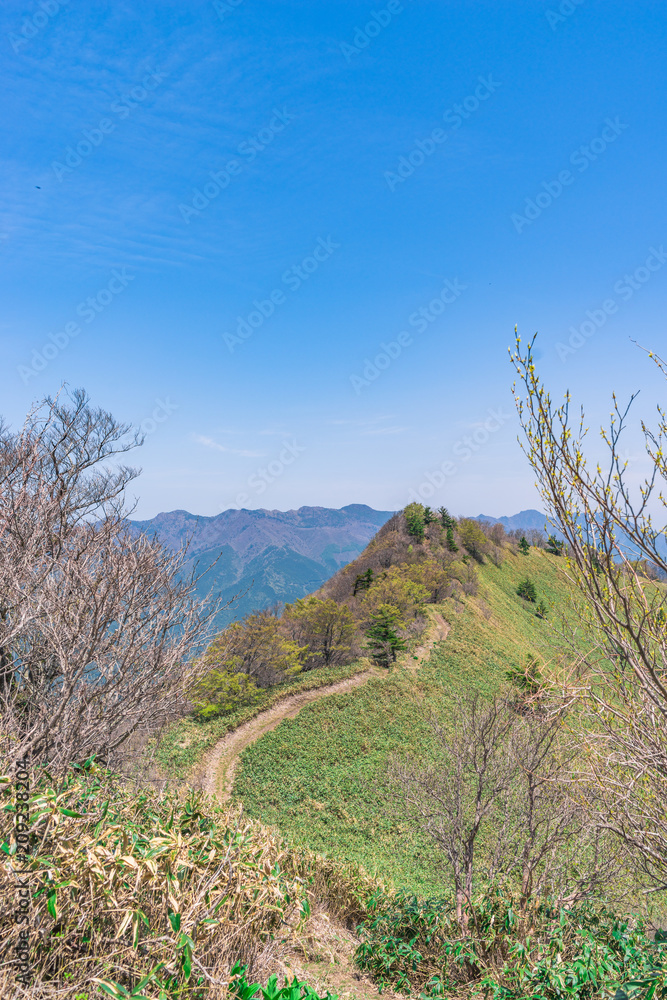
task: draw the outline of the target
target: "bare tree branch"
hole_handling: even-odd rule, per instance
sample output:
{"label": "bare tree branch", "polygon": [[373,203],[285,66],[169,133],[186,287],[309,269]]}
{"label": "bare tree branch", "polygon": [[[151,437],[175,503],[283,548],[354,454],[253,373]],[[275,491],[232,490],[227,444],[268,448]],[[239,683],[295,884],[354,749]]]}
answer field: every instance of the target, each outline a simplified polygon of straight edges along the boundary
{"label": "bare tree branch", "polygon": [[[605,466],[588,467],[584,453],[584,414],[572,427],[569,392],[562,406],[555,406],[535,371],[531,342],[523,350],[518,339],[512,357],[524,391],[514,390],[526,441],[523,446],[534,470],[548,514],[568,542],[568,573],[579,595],[569,625],[564,621],[562,635],[571,652],[571,673],[563,681],[584,711],[572,716],[581,722],[576,732],[580,743],[579,778],[603,825],[622,839],[651,883],[664,883],[667,872],[667,687],[667,622],[664,587],[654,577],[667,574],[667,547],[664,527],[657,528],[654,520],[667,506],[663,485],[667,477],[667,460],[664,448],[667,418],[659,406],[656,431],[641,422],[651,472],[632,490],[620,447],[635,395],[624,408],[614,396],[610,425],[599,432],[608,457]],[[662,374],[667,374],[663,360],[648,352]]]}
{"label": "bare tree branch", "polygon": [[75,391],[68,404],[50,398],[30,414],[18,434],[3,426],[0,438],[0,734],[11,758],[32,755],[58,769],[96,754],[107,762],[117,761],[131,734],[156,732],[167,716],[184,709],[189,687],[198,677],[191,659],[192,651],[206,642],[216,605],[194,598],[194,582],[181,580],[184,553],[169,554],[157,541],[131,534],[123,501],[124,489],[137,474],[135,469],[104,464],[141,443],[141,438],[101,409],[92,409],[84,392]]}

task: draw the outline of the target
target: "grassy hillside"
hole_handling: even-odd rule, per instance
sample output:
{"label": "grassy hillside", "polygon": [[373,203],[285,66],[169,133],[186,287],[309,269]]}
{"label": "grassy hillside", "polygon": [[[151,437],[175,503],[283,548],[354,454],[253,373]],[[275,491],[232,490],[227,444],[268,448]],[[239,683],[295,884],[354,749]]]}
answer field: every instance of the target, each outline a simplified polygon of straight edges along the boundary
{"label": "grassy hillside", "polygon": [[201,721],[192,716],[185,717],[166,729],[155,751],[155,761],[163,774],[173,779],[186,779],[201,762],[205,755],[222,737],[289,696],[321,687],[352,677],[369,667],[366,661],[356,661],[350,664],[345,664],[306,673],[263,691],[255,702],[212,720]]}
{"label": "grassy hillside", "polygon": [[535,615],[535,606],[516,596],[517,583],[528,574],[534,581],[539,596],[555,609],[564,605],[569,590],[562,560],[532,547],[528,556],[509,553],[499,567],[488,561],[478,567],[479,589],[476,595],[457,594],[439,605],[452,630],[447,639],[436,646],[428,662],[414,673],[402,666],[350,693],[326,698],[304,709],[295,720],[287,720],[243,753],[233,792],[242,801],[249,814],[279,827],[290,840],[334,857],[361,862],[369,872],[428,895],[450,888],[430,842],[400,818],[400,810],[387,809],[390,794],[385,783],[387,764],[393,754],[412,753],[427,757],[432,749],[427,717],[430,710],[446,718],[452,691],[470,684],[489,694],[504,681],[505,671],[516,665],[524,666],[530,654],[540,654],[549,637],[549,624]]}

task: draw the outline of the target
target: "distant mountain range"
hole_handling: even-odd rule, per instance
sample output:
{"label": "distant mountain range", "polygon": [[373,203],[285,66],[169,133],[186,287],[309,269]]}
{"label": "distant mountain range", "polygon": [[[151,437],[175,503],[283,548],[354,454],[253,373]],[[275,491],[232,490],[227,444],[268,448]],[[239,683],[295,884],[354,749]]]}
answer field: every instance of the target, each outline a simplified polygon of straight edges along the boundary
{"label": "distant mountain range", "polygon": [[[543,513],[535,509],[528,509],[511,516],[504,516],[499,518],[495,518],[481,514],[475,519],[493,524],[500,523],[508,530],[538,530],[544,532],[547,521],[547,516]],[[549,526],[549,534],[553,529]]]}
{"label": "distant mountain range", "polygon": [[239,594],[243,595],[230,608],[221,612],[217,623],[220,628],[256,609],[269,607],[280,602],[291,602],[316,590],[339,569],[356,558],[383,524],[393,516],[393,511],[378,511],[362,504],[352,504],[339,509],[305,507],[285,512],[273,510],[227,510],[214,517],[197,516],[182,510],[159,514],[150,520],[131,522],[134,530],[156,537],[168,548],[176,550],[188,545],[186,570],[204,574],[197,588],[202,596],[212,591],[226,601]]}

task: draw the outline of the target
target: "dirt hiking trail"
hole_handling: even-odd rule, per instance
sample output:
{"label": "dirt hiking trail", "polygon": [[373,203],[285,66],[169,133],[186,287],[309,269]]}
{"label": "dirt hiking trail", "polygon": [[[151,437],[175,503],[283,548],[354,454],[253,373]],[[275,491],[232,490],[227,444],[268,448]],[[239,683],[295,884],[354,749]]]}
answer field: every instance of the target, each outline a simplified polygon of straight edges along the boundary
{"label": "dirt hiking trail", "polygon": [[[286,977],[291,982],[295,975],[309,984],[320,996],[330,991],[342,1000],[404,1000],[400,995],[386,988],[381,992],[369,976],[359,971],[354,962],[354,953],[360,941],[350,928],[328,914],[326,906],[315,901],[312,915],[302,933],[277,955],[270,971]],[[335,683],[286,697],[222,738],[203,761],[197,776],[204,790],[222,801],[230,799],[236,769],[243,750],[265,734],[276,728],[283,719],[296,717],[303,706],[326,696],[350,691],[364,684],[373,677],[387,676],[387,670],[370,667],[356,675]],[[397,667],[413,673],[427,660],[434,646],[448,637],[450,626],[434,606],[427,609],[428,623],[418,647],[398,660]]]}
{"label": "dirt hiking trail", "polygon": [[[386,670],[372,667],[356,675],[329,685],[288,696],[231,732],[225,735],[206,756],[196,775],[204,791],[224,802],[230,798],[236,769],[242,752],[265,734],[273,730],[285,719],[296,717],[304,706],[326,696],[347,692],[365,683],[373,677],[386,676]],[[432,608],[427,609],[429,621],[420,645],[415,651],[399,660],[398,666],[413,672],[428,658],[435,644],[447,638],[450,628],[441,613]]]}

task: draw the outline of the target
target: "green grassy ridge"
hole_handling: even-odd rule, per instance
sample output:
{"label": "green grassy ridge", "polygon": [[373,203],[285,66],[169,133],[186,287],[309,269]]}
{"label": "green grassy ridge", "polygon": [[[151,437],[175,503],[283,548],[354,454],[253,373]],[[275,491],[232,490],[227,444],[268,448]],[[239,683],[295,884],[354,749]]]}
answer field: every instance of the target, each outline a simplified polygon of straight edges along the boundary
{"label": "green grassy ridge", "polygon": [[287,697],[329,685],[349,678],[369,669],[369,661],[359,660],[349,664],[312,670],[274,687],[261,691],[256,701],[233,712],[212,719],[199,721],[193,717],[187,716],[167,728],[163,734],[157,747],[154,759],[161,771],[176,779],[186,779],[216,742],[227,734]]}
{"label": "green grassy ridge", "polygon": [[361,863],[369,873],[422,894],[449,890],[449,883],[430,841],[387,808],[386,763],[393,754],[429,755],[432,745],[426,717],[431,709],[442,716],[452,691],[471,684],[489,695],[500,687],[510,666],[525,664],[528,655],[547,645],[550,625],[535,616],[535,607],[516,596],[517,583],[528,574],[536,584],[538,595],[557,608],[565,605],[570,586],[564,575],[564,560],[533,549],[527,557],[509,554],[500,568],[488,562],[479,568],[479,594],[445,602],[439,607],[452,628],[447,640],[436,645],[429,660],[415,674],[397,669],[349,693],[325,697],[303,708],[297,718],[286,720],[243,752],[234,787],[233,796],[242,800],[249,814],[277,827],[294,843],[343,860]]}
{"label": "green grassy ridge", "polygon": [[[535,614],[536,604],[522,600],[516,593],[517,586],[527,575],[536,584],[538,600],[543,599],[550,610],[550,617],[565,611],[573,589],[566,576],[565,560],[533,548],[527,557],[508,555],[500,568],[488,563],[480,567],[480,590],[475,597],[465,599],[465,610],[444,613],[452,628],[447,640],[436,647],[430,659],[420,670],[419,679],[444,680],[456,686],[473,686],[491,695],[512,665],[525,665],[528,656],[534,654],[545,657],[553,645],[553,634],[549,621],[540,620]],[[492,612],[488,618],[484,615],[484,607]]]}

